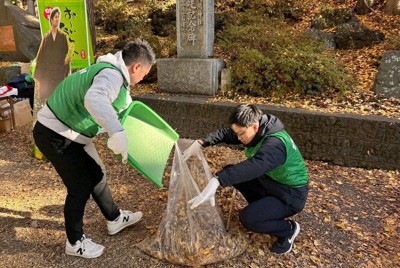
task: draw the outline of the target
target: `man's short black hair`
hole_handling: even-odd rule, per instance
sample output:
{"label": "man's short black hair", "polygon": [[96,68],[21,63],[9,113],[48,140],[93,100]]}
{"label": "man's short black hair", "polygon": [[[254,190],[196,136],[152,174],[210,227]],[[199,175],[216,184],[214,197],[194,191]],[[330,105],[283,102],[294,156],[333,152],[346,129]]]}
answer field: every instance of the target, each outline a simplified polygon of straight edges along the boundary
{"label": "man's short black hair", "polygon": [[243,105],[239,105],[236,109],[231,115],[229,119],[229,123],[232,124],[230,125],[235,124],[241,127],[249,127],[254,123],[258,123],[261,118],[263,114],[263,112],[254,105],[250,104],[241,104]]}
{"label": "man's short black hair", "polygon": [[155,62],[155,56],[154,52],[152,48],[147,41],[146,41],[142,39],[138,38],[133,41],[128,42],[124,47],[122,51],[122,57],[126,65],[128,66],[134,63],[138,63],[139,62],[146,65],[153,65]]}
{"label": "man's short black hair", "polygon": [[53,8],[50,14],[50,21],[52,21],[56,13],[59,13],[57,14],[61,15],[61,12],[59,8],[58,7],[54,7],[56,8]]}

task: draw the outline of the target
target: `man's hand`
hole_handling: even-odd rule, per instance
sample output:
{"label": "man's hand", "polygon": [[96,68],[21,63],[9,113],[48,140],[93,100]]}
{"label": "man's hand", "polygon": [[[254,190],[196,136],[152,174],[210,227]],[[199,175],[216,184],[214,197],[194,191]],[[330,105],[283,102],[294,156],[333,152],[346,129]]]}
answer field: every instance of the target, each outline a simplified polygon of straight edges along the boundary
{"label": "man's hand", "polygon": [[186,161],[194,154],[200,150],[201,150],[203,142],[201,141],[203,140],[195,140],[190,147],[183,152],[182,157],[182,161]]}
{"label": "man's hand", "polygon": [[188,204],[191,205],[190,208],[193,209],[207,201],[210,201],[211,206],[215,206],[215,194],[217,189],[220,184],[217,178],[213,176],[209,181],[207,185],[204,189],[199,195],[192,199],[188,201]]}
{"label": "man's hand", "polygon": [[122,157],[122,161],[125,165],[127,162],[128,144],[128,140],[124,130],[119,132],[112,134],[107,143],[107,145],[114,153],[115,154],[121,154]]}

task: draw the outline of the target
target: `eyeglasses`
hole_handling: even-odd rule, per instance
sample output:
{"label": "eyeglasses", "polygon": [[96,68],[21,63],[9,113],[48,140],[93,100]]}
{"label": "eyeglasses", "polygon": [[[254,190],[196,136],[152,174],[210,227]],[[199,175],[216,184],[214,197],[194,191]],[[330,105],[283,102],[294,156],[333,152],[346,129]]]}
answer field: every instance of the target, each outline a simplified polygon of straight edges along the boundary
{"label": "eyeglasses", "polygon": [[235,134],[239,137],[243,136],[249,127],[247,127],[247,128],[239,133],[237,133]]}

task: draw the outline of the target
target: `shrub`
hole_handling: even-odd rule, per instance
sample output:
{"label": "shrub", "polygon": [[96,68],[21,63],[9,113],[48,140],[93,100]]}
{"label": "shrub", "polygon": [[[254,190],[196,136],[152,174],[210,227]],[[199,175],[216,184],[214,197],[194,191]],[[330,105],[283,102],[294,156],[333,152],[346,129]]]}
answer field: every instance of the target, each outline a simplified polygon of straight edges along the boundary
{"label": "shrub", "polygon": [[113,33],[123,30],[125,26],[128,21],[129,15],[129,11],[128,6],[125,1],[121,0],[100,0],[96,2],[95,11],[96,25],[102,26],[105,31],[109,33]]}
{"label": "shrub", "polygon": [[175,57],[177,53],[176,42],[177,38],[176,27],[176,6],[175,1],[167,0],[169,1],[155,1],[151,6],[148,17],[150,21],[151,28],[151,32],[158,37],[160,44],[159,57]]}
{"label": "shrub", "polygon": [[149,15],[150,21],[151,19],[152,32],[156,35],[164,37],[172,36],[176,38],[176,3],[165,3],[161,6],[157,5],[150,11]]}
{"label": "shrub", "polygon": [[305,8],[302,6],[307,4],[300,1],[292,0],[288,0],[284,1],[280,0],[254,0],[250,1],[238,0],[216,0],[215,3],[217,13],[229,11],[243,12],[249,10],[257,10],[261,13],[267,16],[277,18],[284,18],[290,20],[299,20],[304,13]]}
{"label": "shrub", "polygon": [[288,92],[296,92],[303,93],[312,88],[322,92],[331,90],[342,91],[350,89],[354,83],[353,79],[345,73],[342,67],[334,58],[333,54],[325,49],[321,43],[313,39],[309,35],[295,32],[281,19],[270,18],[258,10],[249,10],[242,13],[238,13],[236,17],[226,25],[225,30],[218,33],[216,41],[224,51],[228,52],[229,59],[228,66],[232,71],[232,89],[239,92],[257,96],[282,95]]}

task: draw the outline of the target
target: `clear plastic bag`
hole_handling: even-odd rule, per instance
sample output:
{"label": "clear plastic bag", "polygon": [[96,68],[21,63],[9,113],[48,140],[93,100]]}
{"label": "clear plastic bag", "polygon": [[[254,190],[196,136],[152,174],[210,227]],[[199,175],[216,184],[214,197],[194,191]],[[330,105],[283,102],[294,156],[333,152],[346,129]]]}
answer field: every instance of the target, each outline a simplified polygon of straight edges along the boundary
{"label": "clear plastic bag", "polygon": [[[210,169],[205,159],[200,147],[196,147],[192,140],[180,139],[175,145],[175,151],[169,187],[169,196],[166,210],[157,232],[152,236],[144,240],[138,244],[139,248],[146,253],[154,257],[176,264],[194,266],[209,264],[240,255],[245,251],[248,243],[247,237],[243,233],[238,230],[234,230],[226,231],[224,222],[221,211],[218,205],[213,207],[208,203],[203,204],[194,209],[190,209],[187,202],[198,195],[204,189],[212,175]],[[186,150],[185,159],[183,161],[182,152]]]}

